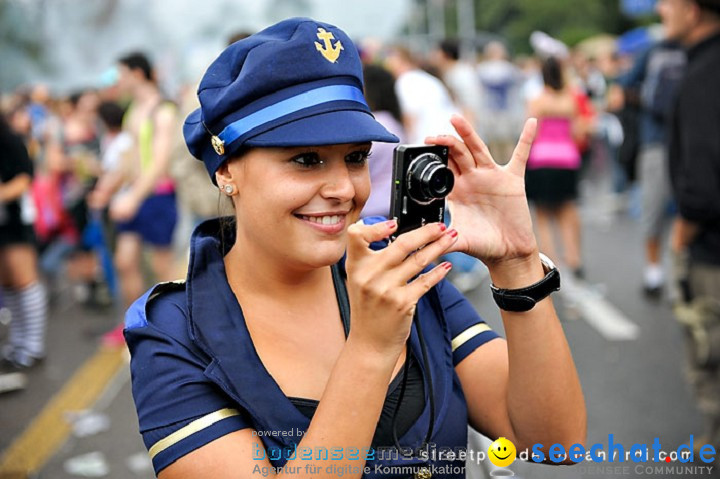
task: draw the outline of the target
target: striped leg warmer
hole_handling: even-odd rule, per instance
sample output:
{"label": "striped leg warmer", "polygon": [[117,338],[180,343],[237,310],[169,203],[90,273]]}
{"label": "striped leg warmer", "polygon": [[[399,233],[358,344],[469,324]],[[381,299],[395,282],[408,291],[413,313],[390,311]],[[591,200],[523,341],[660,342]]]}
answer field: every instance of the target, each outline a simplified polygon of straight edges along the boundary
{"label": "striped leg warmer", "polygon": [[44,286],[38,281],[20,290],[4,290],[3,294],[12,315],[9,331],[9,347],[6,352],[5,357],[22,366],[31,366],[35,359],[43,358],[45,354],[45,339],[47,324],[47,300]]}

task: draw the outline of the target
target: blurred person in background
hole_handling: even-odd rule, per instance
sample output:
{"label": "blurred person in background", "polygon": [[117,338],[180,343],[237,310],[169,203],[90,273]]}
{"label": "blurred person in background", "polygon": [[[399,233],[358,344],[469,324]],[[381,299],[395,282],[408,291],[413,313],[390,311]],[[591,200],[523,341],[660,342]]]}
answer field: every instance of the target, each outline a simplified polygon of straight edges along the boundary
{"label": "blurred person in background", "polygon": [[595,57],[590,55],[582,50],[578,48],[573,50],[570,60],[575,76],[576,85],[588,98],[594,105],[597,110],[604,106],[604,99],[607,88],[607,84],[605,78],[597,65],[597,61]]}
{"label": "blurred person in background", "polygon": [[399,46],[390,47],[385,63],[386,67],[396,78],[395,89],[403,116],[403,121],[408,141],[413,144],[423,144],[427,136],[440,133],[451,133],[450,117],[458,111],[447,88],[440,79],[421,69],[418,61],[407,48]]}
{"label": "blurred person in background", "polygon": [[30,94],[30,99],[29,112],[33,126],[32,135],[35,140],[42,142],[46,139],[48,121],[51,114],[49,110],[49,103],[51,99],[50,91],[47,85],[43,84],[37,84],[32,87]]}
{"label": "blurred person in background", "polygon": [[[3,116],[0,116],[0,284],[4,304],[11,313],[8,341],[1,349],[2,359],[12,367],[22,369],[34,366],[45,357],[45,339],[47,324],[47,307],[45,289],[38,276],[35,240],[32,224],[32,216],[28,216],[23,208],[23,198],[29,194],[33,173],[33,165],[21,136],[13,130]],[[29,124],[29,115],[25,109],[23,114],[27,115]]]}
{"label": "blurred person in background", "polygon": [[[403,115],[408,142],[412,144],[424,144],[425,138],[439,133],[452,134],[451,116],[459,111],[443,81],[420,68],[418,60],[407,49],[400,47],[393,47],[386,61],[388,68],[396,77],[395,88]],[[478,286],[487,275],[486,270],[478,260],[461,253],[451,253],[446,259],[452,263],[454,268],[452,279],[455,285],[465,293]],[[452,211],[448,210],[448,217],[452,216]]]}
{"label": "blurred person in background", "polygon": [[[376,120],[387,130],[399,138],[400,143],[405,143],[405,133],[402,124],[402,115],[397,97],[395,93],[395,80],[391,73],[381,66],[377,65],[364,65],[363,70],[365,98]],[[371,155],[368,160],[371,185],[371,193],[361,213],[361,217],[378,216],[389,217],[390,202],[392,187],[394,146],[390,143],[377,142],[373,144]]]}
{"label": "blurred person in background", "polygon": [[578,177],[581,158],[575,141],[574,130],[578,117],[577,103],[570,87],[566,84],[561,63],[554,56],[543,61],[542,72],[545,87],[542,93],[528,103],[528,116],[538,118],[538,131],[528,159],[526,175],[526,188],[528,199],[535,207],[535,215],[540,247],[552,257],[557,257],[552,224],[556,222],[562,241],[565,265],[578,277],[583,277],[580,238],[580,221],[576,203],[578,195]]}
{"label": "blurred person in background", "polygon": [[661,297],[666,276],[662,262],[662,238],[670,222],[669,208],[672,202],[667,147],[669,122],[679,83],[684,71],[686,60],[684,51],[676,40],[670,39],[656,44],[638,57],[632,69],[618,80],[622,90],[639,99],[640,116],[639,121],[639,145],[637,170],[641,196],[641,222],[645,243],[645,265],[643,277],[643,290],[646,296],[657,299]]}
{"label": "blurred person in background", "polygon": [[[177,210],[174,184],[169,174],[174,139],[177,134],[177,107],[164,97],[155,80],[152,66],[145,53],[135,52],[118,59],[118,87],[121,92],[130,95],[132,99],[123,121],[123,129],[131,135],[134,145],[123,166],[124,182],[116,186],[120,188],[110,203],[110,217],[115,223],[117,234],[115,256],[115,263],[119,278],[123,301],[128,306],[141,295],[145,285],[141,266],[143,248],[148,247],[152,271],[157,281],[170,281],[173,277],[173,252],[171,247],[177,219]],[[108,344],[123,342],[121,325],[104,338]]]}
{"label": "blurred person in background", "polygon": [[525,103],[540,95],[545,87],[542,78],[542,59],[537,55],[520,55],[514,60],[522,75],[522,98]]}
{"label": "blurred person in background", "polygon": [[638,159],[640,147],[640,119],[641,115],[640,104],[640,95],[638,89],[624,89],[619,80],[631,70],[639,53],[618,50],[616,81],[610,84],[608,90],[608,108],[617,118],[622,129],[622,141],[617,149],[617,157],[618,171],[614,181],[615,191],[620,191],[622,186],[626,186],[627,192],[627,212],[634,219],[639,220],[642,215],[642,200],[637,180],[638,176]]}
{"label": "blurred person in background", "polygon": [[625,133],[622,122],[621,117],[624,106],[624,95],[618,81],[621,71],[621,66],[618,53],[613,50],[600,52],[598,59],[598,66],[605,78],[607,88],[602,105],[602,109],[598,123],[598,133],[606,152],[607,159],[611,163],[612,181],[612,191],[614,195],[613,213],[623,210],[627,207],[626,194],[629,187],[629,174],[620,160],[620,150],[625,138]]}
{"label": "blurred person in background", "polygon": [[671,235],[671,247],[682,269],[678,271],[683,293],[676,307],[677,317],[687,328],[690,379],[695,389],[700,410],[708,415],[708,433],[700,443],[709,442],[720,450],[720,134],[720,97],[717,93],[720,82],[720,0],[660,0],[657,5],[668,38],[676,40],[688,49],[688,62],[684,79],[680,84],[671,127],[669,157],[671,181],[679,213],[675,221]]}
{"label": "blurred person in background", "polygon": [[378,38],[370,36],[371,37],[365,37],[361,39],[356,43],[363,65],[376,64],[382,64],[383,62],[386,51],[386,47],[383,41]]}
{"label": "blurred person in background", "polygon": [[[133,139],[129,132],[123,131],[122,127],[125,111],[118,103],[111,101],[105,101],[98,106],[98,115],[103,125],[104,132],[101,139],[101,166],[103,174],[119,172],[122,168],[123,160],[130,152],[133,146]],[[105,178],[101,177],[96,185],[94,192],[105,189],[100,184]],[[113,183],[106,188],[110,191],[117,190],[115,183],[120,180],[115,179]],[[108,205],[108,199],[103,202]]]}
{"label": "blurred person in background", "polygon": [[522,100],[523,87],[525,79],[520,69],[510,61],[507,49],[504,44],[498,41],[492,41],[485,46],[483,53],[484,59],[477,65],[477,74],[481,88],[481,108],[478,114],[477,123],[480,131],[496,161],[508,161],[511,156],[515,143],[515,139],[519,133],[525,112]]}
{"label": "blurred person in background", "polygon": [[[93,301],[93,293],[99,284],[98,265],[94,252],[81,239],[88,222],[87,196],[94,186],[100,173],[100,128],[97,112],[99,97],[94,90],[86,89],[72,93],[68,98],[69,109],[59,121],[53,121],[49,124],[48,139],[44,154],[43,172],[53,184],[52,193],[61,196],[59,200],[65,221],[57,223],[60,228],[64,224],[73,230],[72,235],[65,235],[62,229],[40,235],[43,241],[42,270],[50,280],[52,289],[56,289],[56,281],[66,261],[68,279],[74,282],[73,293],[78,301],[88,304]],[[36,191],[36,200],[45,205],[47,198],[38,198],[43,192]]]}
{"label": "blurred person in background", "polygon": [[431,54],[431,63],[439,69],[443,80],[450,92],[455,103],[465,118],[477,127],[478,114],[480,107],[480,87],[474,66],[464,62],[460,61],[460,45],[458,39],[445,39],[437,45]]}
{"label": "blurred person in background", "polygon": [[109,306],[118,292],[110,289],[111,285],[110,275],[114,277],[114,271],[103,256],[108,255],[113,250],[115,237],[114,227],[109,217],[108,206],[124,180],[122,172],[123,164],[127,157],[131,152],[134,145],[133,140],[129,132],[123,131],[122,126],[125,111],[117,102],[105,100],[98,106],[98,115],[103,126],[100,155],[101,173],[92,191],[88,196],[92,227],[98,229],[91,236],[93,249],[100,252],[99,257],[106,280],[93,291],[93,300],[95,305],[102,306]]}

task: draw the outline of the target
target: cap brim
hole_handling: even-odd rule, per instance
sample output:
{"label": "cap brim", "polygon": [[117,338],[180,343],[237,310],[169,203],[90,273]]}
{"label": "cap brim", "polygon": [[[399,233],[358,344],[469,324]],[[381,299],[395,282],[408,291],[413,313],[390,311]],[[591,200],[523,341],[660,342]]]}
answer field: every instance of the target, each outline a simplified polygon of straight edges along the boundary
{"label": "cap brim", "polygon": [[374,142],[398,143],[399,139],[387,130],[368,113],[355,110],[342,110],[321,113],[291,121],[261,133],[246,140],[243,145],[258,147],[280,147],[346,144]]}

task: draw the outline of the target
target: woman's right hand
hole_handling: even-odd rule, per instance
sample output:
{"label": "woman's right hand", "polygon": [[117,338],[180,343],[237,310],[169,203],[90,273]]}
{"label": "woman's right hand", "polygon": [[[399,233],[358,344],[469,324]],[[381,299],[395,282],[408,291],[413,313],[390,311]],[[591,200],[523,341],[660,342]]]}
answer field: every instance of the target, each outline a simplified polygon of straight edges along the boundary
{"label": "woman's right hand", "polygon": [[457,240],[457,231],[447,229],[443,223],[432,223],[401,235],[383,250],[375,251],[368,246],[373,242],[383,240],[395,232],[397,228],[397,221],[391,220],[373,225],[358,223],[349,226],[346,264],[348,292],[350,303],[352,323],[348,341],[359,343],[380,354],[399,355],[409,335],[414,311],[420,298],[447,275],[451,267],[449,263],[442,263],[426,273],[415,278],[420,272],[438,257],[445,253]]}

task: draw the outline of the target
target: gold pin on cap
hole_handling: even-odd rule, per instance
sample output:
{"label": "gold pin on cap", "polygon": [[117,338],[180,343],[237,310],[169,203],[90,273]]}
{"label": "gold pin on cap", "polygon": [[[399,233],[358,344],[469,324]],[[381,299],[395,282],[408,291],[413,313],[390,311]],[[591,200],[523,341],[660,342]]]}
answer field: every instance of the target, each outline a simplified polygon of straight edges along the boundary
{"label": "gold pin on cap", "polygon": [[213,147],[215,151],[218,155],[223,155],[225,151],[224,148],[224,141],[222,140],[217,136],[213,135],[211,138],[211,142]]}

